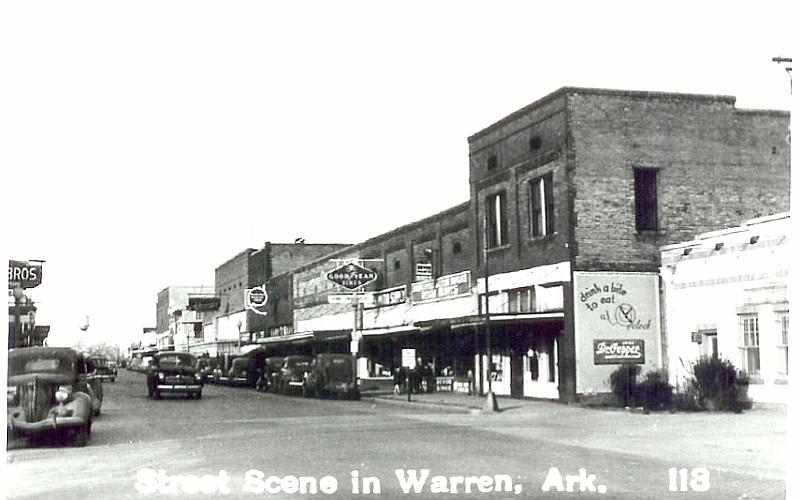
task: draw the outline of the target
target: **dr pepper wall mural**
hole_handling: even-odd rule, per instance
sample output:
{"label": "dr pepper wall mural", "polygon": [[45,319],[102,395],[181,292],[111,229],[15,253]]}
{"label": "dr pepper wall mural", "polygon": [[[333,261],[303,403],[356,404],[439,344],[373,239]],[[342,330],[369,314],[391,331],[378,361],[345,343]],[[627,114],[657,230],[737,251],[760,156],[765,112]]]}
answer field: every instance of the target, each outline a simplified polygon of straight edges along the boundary
{"label": "dr pepper wall mural", "polygon": [[575,335],[576,343],[576,392],[586,394],[610,392],[609,376],[620,364],[636,364],[642,366],[642,374],[661,367],[660,317],[658,291],[658,275],[651,273],[616,273],[574,272]]}

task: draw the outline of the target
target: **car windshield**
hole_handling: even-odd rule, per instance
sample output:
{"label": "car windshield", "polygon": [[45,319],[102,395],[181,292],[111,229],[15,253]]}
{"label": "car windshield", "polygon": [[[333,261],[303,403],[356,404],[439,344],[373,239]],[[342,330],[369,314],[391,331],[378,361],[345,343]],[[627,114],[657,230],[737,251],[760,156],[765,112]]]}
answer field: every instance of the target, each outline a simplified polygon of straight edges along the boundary
{"label": "car windshield", "polygon": [[51,354],[47,354],[49,355],[17,357],[9,360],[9,376],[21,375],[32,373],[73,373],[73,364],[72,360],[55,356]]}
{"label": "car windshield", "polygon": [[91,358],[92,361],[96,367],[104,367],[108,366],[108,362],[107,359],[103,358]]}
{"label": "car windshield", "polygon": [[311,362],[307,361],[299,361],[294,364],[291,368],[298,371],[303,370],[310,370],[311,364]]}
{"label": "car windshield", "polygon": [[158,365],[163,368],[186,367],[192,367],[194,364],[194,360],[193,356],[187,354],[183,354],[175,353],[177,354],[162,355],[158,357]]}

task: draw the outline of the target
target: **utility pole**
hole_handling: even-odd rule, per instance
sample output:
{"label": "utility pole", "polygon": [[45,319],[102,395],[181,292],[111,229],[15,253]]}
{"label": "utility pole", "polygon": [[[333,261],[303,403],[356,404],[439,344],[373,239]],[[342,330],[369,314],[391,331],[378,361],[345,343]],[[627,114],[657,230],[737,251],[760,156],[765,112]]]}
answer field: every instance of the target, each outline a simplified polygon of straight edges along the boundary
{"label": "utility pole", "polygon": [[[792,58],[788,58],[777,56],[779,57],[773,57],[771,61],[781,64],[785,63],[790,64],[792,63]],[[790,65],[785,67],[785,71],[786,71],[789,77],[790,83],[790,95],[792,92],[792,68]]]}

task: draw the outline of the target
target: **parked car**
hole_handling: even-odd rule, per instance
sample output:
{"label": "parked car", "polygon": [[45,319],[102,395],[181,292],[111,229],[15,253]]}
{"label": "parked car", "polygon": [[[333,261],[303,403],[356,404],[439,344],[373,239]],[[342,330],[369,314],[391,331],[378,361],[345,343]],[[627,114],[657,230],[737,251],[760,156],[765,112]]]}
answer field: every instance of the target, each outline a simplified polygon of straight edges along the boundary
{"label": "parked car", "polygon": [[190,398],[201,399],[203,384],[196,367],[196,359],[192,354],[185,352],[163,352],[156,354],[153,358],[153,363],[147,373],[148,396],[159,400],[164,393],[175,394],[183,394]]}
{"label": "parked car", "polygon": [[70,348],[43,347],[16,348],[8,351],[9,364],[7,394],[7,433],[10,439],[17,435],[27,435],[34,444],[43,435],[54,432],[63,434],[67,441],[76,446],[85,446],[90,436],[94,414],[99,414],[102,403],[102,389],[97,390],[93,384],[101,386],[99,380],[94,379],[91,374],[92,364],[82,353]]}
{"label": "parked car", "polygon": [[347,354],[318,354],[314,358],[301,390],[305,397],[313,396],[318,397],[333,395],[350,399],[359,399],[360,396],[357,381],[354,356]]}
{"label": "parked car", "polygon": [[206,357],[198,360],[197,367],[199,374],[200,372],[202,383],[214,382],[214,369],[218,366],[219,360],[215,358],[210,358]]}
{"label": "parked car", "polygon": [[311,357],[307,356],[295,356],[286,356],[280,372],[275,373],[273,379],[273,389],[277,392],[281,394],[287,395],[291,393],[300,393],[302,390],[303,382],[307,373],[310,369],[311,361]]}
{"label": "parked car", "polygon": [[274,375],[280,371],[285,361],[285,357],[273,357],[265,358],[262,363],[261,373],[259,378],[256,383],[256,390],[263,392],[273,392],[273,387]]}
{"label": "parked car", "polygon": [[236,386],[250,386],[254,387],[257,378],[255,368],[254,358],[245,355],[231,357],[230,362],[230,366],[227,371],[223,371],[218,381],[222,384]]}
{"label": "parked car", "polygon": [[116,365],[112,366],[110,361],[105,356],[93,356],[90,358],[94,366],[95,370],[94,375],[103,381],[110,380],[111,382],[115,382],[117,375]]}

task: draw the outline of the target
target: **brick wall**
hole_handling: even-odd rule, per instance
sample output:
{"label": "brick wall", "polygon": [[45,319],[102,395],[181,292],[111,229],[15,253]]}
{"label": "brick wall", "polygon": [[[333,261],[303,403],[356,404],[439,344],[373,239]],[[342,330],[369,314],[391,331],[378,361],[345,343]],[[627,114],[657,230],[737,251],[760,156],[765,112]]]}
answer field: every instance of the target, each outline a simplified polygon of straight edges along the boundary
{"label": "brick wall", "polygon": [[[508,244],[489,250],[489,270],[494,274],[561,262],[570,259],[567,245],[570,232],[569,186],[564,153],[566,136],[564,127],[566,119],[564,97],[557,92],[507,117],[469,138],[471,207],[471,231],[479,236],[473,239],[472,253],[480,260],[476,266],[483,270],[483,243],[486,197],[502,191],[506,193]],[[555,234],[542,237],[531,237],[528,182],[546,174],[553,174],[553,183]],[[490,168],[489,157],[495,157],[497,162],[495,168]]]}
{"label": "brick wall", "polygon": [[246,249],[220,266],[215,269],[215,293],[221,295],[221,303],[218,315],[226,315],[244,309],[244,291],[248,284],[248,257],[255,249]]}
{"label": "brick wall", "polygon": [[[789,210],[789,146],[785,139],[788,132],[788,113],[737,110],[732,97],[601,91],[579,91],[568,94],[573,179],[575,194],[574,202],[576,267],[580,269],[657,270],[659,258],[658,246],[690,238],[696,233],[729,226],[741,220]],[[658,168],[658,208],[659,232],[638,235],[635,226],[633,167]]]}

